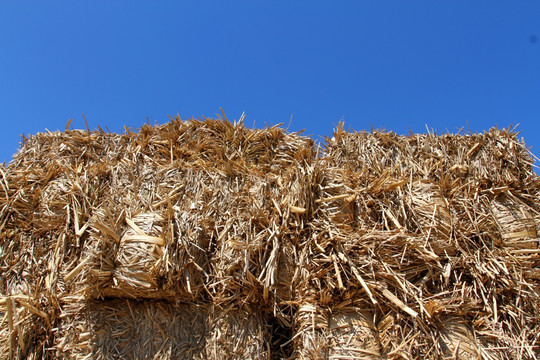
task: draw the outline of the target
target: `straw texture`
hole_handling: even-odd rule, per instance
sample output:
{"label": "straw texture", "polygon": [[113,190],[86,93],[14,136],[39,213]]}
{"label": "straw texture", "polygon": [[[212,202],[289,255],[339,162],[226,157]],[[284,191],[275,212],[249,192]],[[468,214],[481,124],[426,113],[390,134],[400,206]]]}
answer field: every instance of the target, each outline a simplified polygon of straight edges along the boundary
{"label": "straw texture", "polygon": [[21,148],[8,165],[0,167],[0,358],[147,359],[295,358],[304,359],[537,359],[540,351],[540,241],[537,233],[540,220],[540,180],[533,170],[533,158],[513,128],[490,130],[481,134],[412,134],[403,136],[381,131],[364,132],[346,131],[342,122],[321,147],[299,133],[289,133],[277,126],[250,130],[241,119],[230,123],[223,113],[223,119],[182,120],[178,117],[165,124],[126,130],[123,134],[83,130],[41,133],[23,139]]}

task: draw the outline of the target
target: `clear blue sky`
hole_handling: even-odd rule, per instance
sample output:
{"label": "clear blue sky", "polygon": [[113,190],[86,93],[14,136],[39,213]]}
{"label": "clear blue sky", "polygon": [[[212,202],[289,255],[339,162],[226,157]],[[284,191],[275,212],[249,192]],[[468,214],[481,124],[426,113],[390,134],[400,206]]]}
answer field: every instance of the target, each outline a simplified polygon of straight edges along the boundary
{"label": "clear blue sky", "polygon": [[168,121],[167,115],[180,114],[183,118],[215,115],[222,106],[229,118],[237,118],[245,111],[247,124],[263,128],[264,124],[291,123],[290,130],[304,129],[315,138],[331,134],[332,129],[343,117],[347,126],[356,129],[382,128],[400,133],[425,131],[426,125],[440,132],[469,126],[474,131],[520,123],[522,135],[535,154],[540,155],[539,125],[540,119],[540,1],[315,1],[109,1],[3,1],[0,5],[0,161],[9,161],[18,147],[19,135],[64,128],[71,117],[75,128],[84,128],[83,112],[91,128],[107,127],[112,131],[123,132],[123,126],[138,127],[146,121],[161,123]]}

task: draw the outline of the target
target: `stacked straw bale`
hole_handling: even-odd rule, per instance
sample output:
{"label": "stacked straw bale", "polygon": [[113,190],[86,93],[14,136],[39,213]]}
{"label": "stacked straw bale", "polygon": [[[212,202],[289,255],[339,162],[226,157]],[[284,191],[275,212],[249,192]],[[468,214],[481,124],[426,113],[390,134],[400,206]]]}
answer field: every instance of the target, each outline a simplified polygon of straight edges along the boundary
{"label": "stacked straw bale", "polygon": [[0,191],[0,358],[148,359],[291,358],[306,359],[413,359],[417,358],[498,359],[532,359],[540,357],[540,244],[537,232],[540,219],[540,180],[533,170],[532,157],[513,129],[493,129],[482,134],[428,134],[401,136],[387,132],[346,132],[341,123],[323,148],[298,133],[288,133],[277,126],[259,130],[245,128],[242,118],[233,124],[226,119],[183,120],[176,118],[165,124],[117,134],[95,131],[70,130],[38,134],[25,139],[11,163],[1,168]]}
{"label": "stacked straw bale", "polygon": [[[296,316],[297,339],[295,349],[299,358],[413,358],[422,357],[471,359],[536,358],[540,352],[539,270],[540,252],[537,230],[539,215],[539,180],[533,170],[531,157],[523,143],[518,142],[514,131],[493,129],[483,134],[437,136],[433,134],[402,136],[381,132],[344,132],[341,123],[331,139],[327,139],[324,155],[318,162],[323,175],[319,177],[310,234],[300,249],[300,264],[302,279],[298,287],[303,302]],[[359,335],[337,336],[332,326],[332,315],[347,319],[342,328]],[[345,348],[356,353],[334,355],[336,350]],[[340,309],[351,306],[358,310],[345,312]]]}

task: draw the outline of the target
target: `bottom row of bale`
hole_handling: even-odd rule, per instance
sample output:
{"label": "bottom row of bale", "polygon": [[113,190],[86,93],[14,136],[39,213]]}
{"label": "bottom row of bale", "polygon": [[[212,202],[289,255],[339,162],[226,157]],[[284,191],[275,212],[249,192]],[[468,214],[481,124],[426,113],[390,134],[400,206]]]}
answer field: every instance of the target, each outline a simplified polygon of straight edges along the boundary
{"label": "bottom row of bale", "polygon": [[[490,358],[488,353],[484,354],[472,326],[464,317],[455,316],[438,319],[437,324],[424,325],[432,330],[409,332],[402,326],[408,320],[395,313],[379,317],[369,309],[348,301],[330,308],[323,308],[315,304],[305,303],[298,308],[291,327],[282,327],[275,318],[254,311],[248,308],[219,308],[214,305],[178,304],[162,301],[138,301],[123,299],[98,300],[87,302],[73,301],[65,305],[56,328],[50,329],[53,336],[52,343],[39,349],[31,339],[31,332],[24,332],[25,314],[30,318],[33,312],[31,308],[20,309],[28,304],[23,299],[3,298],[11,304],[7,308],[21,315],[17,322],[2,327],[2,332],[10,330],[13,335],[19,331],[27,336],[11,337],[11,349],[18,345],[19,357],[37,358],[46,357],[77,359],[263,359],[280,358],[321,359],[409,359],[414,350],[410,347],[429,346],[431,355],[438,354],[442,358],[469,359]],[[433,338],[424,340],[416,338],[430,333]],[[4,353],[9,359],[13,354]]]}

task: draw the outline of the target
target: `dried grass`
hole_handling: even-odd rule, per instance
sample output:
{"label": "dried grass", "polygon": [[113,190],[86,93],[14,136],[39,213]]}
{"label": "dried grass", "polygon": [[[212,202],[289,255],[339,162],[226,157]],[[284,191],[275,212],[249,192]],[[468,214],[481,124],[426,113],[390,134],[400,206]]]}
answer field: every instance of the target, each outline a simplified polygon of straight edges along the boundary
{"label": "dried grass", "polygon": [[233,358],[412,359],[416,358],[499,359],[536,359],[540,350],[540,244],[537,231],[540,218],[540,182],[532,167],[532,157],[513,129],[493,129],[482,134],[424,134],[401,136],[387,132],[345,132],[341,123],[322,149],[307,138],[273,127],[260,130],[247,129],[242,123],[208,119],[183,121],[177,118],[164,125],[143,127],[120,135],[97,131],[70,130],[38,134],[25,140],[9,166],[0,168],[0,358]]}
{"label": "dried grass", "polygon": [[93,301],[82,304],[76,301],[70,303],[65,307],[62,316],[62,326],[56,329],[56,343],[54,347],[55,356],[79,359],[233,359],[243,358],[269,359],[269,334],[261,314],[250,313],[245,310],[234,310],[222,311],[211,307],[191,304],[173,304],[169,302],[155,301],[140,302],[129,300],[116,299],[103,301]]}

